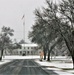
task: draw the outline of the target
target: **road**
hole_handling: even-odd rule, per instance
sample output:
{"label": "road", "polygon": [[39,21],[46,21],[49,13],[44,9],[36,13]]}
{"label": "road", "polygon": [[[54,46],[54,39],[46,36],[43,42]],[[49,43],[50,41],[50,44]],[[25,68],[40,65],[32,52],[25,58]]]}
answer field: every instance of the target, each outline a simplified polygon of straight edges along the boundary
{"label": "road", "polygon": [[59,75],[57,74],[50,70],[51,71],[46,71],[46,69],[42,66],[41,66],[38,64],[32,59],[24,59],[26,60],[22,59],[18,59],[20,60],[13,60],[13,61],[2,66],[0,66],[0,75]]}

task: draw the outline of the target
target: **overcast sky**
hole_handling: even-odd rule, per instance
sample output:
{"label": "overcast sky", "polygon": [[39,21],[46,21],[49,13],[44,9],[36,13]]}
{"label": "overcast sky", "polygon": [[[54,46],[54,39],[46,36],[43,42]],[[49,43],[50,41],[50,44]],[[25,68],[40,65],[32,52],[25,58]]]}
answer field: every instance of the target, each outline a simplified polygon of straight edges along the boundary
{"label": "overcast sky", "polygon": [[3,26],[7,26],[8,28],[8,26],[12,28],[13,30],[14,28],[14,35],[13,39],[15,39],[16,37],[17,41],[21,41],[19,40],[23,39],[23,24],[22,17],[24,13],[25,15],[25,38],[26,42],[30,42],[28,39],[28,33],[31,29],[32,26],[34,22],[35,16],[34,17],[34,12],[35,8],[38,8],[45,5],[45,0],[0,0],[0,31]]}

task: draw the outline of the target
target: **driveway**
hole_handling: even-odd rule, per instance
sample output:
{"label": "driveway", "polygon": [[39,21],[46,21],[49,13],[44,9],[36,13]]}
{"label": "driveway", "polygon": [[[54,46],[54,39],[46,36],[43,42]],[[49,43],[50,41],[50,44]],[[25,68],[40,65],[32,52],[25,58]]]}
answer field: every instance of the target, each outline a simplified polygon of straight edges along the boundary
{"label": "driveway", "polygon": [[41,66],[34,61],[34,59],[20,59],[16,60],[12,60],[14,61],[8,63],[1,66],[0,67],[0,75],[59,75],[57,74],[51,70],[46,70],[45,67]]}

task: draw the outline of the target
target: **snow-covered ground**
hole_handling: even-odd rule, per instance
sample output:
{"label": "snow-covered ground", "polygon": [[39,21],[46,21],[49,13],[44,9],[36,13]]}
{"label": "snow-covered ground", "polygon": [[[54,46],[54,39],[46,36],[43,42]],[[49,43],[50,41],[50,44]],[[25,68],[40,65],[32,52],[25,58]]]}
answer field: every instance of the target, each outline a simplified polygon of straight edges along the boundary
{"label": "snow-covered ground", "polygon": [[19,59],[39,59],[40,56],[35,56],[37,55],[33,56],[35,55],[27,56],[23,56],[17,55],[19,56],[15,55],[16,56],[13,55],[11,56],[6,56],[2,59],[8,60]]}
{"label": "snow-covered ground", "polygon": [[42,62],[38,60],[34,61],[40,64],[42,66],[47,66],[47,68],[45,69],[52,70],[58,74],[61,75],[74,75],[74,70],[71,68],[73,68],[73,64],[71,58],[58,56],[59,57],[53,58],[52,58],[51,62],[48,62],[43,60]]}
{"label": "snow-covered ground", "polygon": [[12,61],[10,60],[6,60],[4,59],[0,61],[0,65],[10,62]]}
{"label": "snow-covered ground", "polygon": [[72,69],[73,67],[72,61],[71,58],[61,56],[55,57],[53,57],[51,62],[48,62],[43,60],[42,63],[40,60],[39,62],[40,56],[32,56],[34,55],[30,56],[20,56],[14,55],[16,56],[5,56],[1,62],[0,61],[0,65],[4,64],[11,61],[15,59],[37,59],[34,61],[38,63],[42,66],[49,66],[45,69],[52,70],[60,75],[74,75],[74,70],[63,70],[66,69]]}

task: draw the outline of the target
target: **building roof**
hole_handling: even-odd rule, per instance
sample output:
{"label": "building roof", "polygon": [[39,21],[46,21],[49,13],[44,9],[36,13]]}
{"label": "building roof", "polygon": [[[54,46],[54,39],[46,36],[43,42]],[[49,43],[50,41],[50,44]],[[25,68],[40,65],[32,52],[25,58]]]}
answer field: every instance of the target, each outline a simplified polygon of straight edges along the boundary
{"label": "building roof", "polygon": [[29,47],[37,47],[39,45],[35,44],[21,44],[22,46]]}

